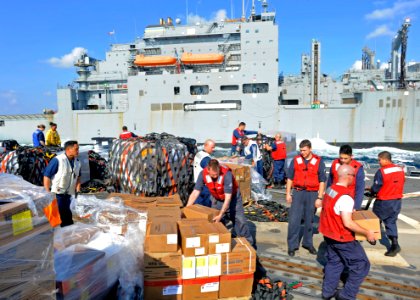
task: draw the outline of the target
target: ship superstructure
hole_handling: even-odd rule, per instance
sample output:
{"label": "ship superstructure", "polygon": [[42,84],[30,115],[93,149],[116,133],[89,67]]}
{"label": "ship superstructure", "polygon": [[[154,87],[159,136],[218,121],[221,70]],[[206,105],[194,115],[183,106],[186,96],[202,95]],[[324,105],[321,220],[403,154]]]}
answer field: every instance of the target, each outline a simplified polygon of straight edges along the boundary
{"label": "ship superstructure", "polygon": [[[302,55],[300,75],[279,77],[278,63],[278,26],[275,21],[275,13],[267,10],[267,4],[264,0],[261,14],[256,14],[254,6],[250,17],[231,20],[227,19],[209,23],[181,24],[179,20],[162,19],[157,24],[146,27],[143,37],[131,43],[112,45],[103,61],[97,60],[85,54],[76,63],[78,78],[72,84],[58,88],[57,92],[58,112],[53,115],[37,115],[36,119],[0,116],[0,138],[13,138],[25,142],[30,142],[30,133],[36,125],[52,118],[57,122],[62,139],[76,139],[83,143],[92,143],[91,138],[98,136],[107,137],[118,136],[123,125],[140,134],[150,132],[168,132],[176,135],[193,137],[201,142],[210,137],[218,142],[229,143],[232,131],[241,120],[247,123],[247,128],[264,132],[284,131],[296,133],[298,139],[320,137],[328,142],[345,143],[420,143],[420,95],[419,86],[420,74],[418,64],[404,67],[406,40],[409,25],[403,25],[393,44],[390,68],[384,70],[377,67],[374,52],[365,47],[363,51],[361,70],[352,70],[335,79],[323,74],[321,68],[321,41],[312,40],[311,53]],[[14,130],[24,123],[26,130]]]}

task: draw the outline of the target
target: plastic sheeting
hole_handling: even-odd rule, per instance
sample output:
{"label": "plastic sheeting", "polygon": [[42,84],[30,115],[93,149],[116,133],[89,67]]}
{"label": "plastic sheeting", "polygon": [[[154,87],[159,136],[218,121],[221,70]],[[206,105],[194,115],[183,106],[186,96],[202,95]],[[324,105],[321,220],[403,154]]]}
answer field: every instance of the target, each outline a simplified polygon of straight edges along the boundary
{"label": "plastic sheeting", "polygon": [[273,199],[271,194],[267,192],[266,187],[268,183],[267,182],[255,169],[256,168],[251,168],[251,193],[253,200],[257,201],[257,202],[261,200],[269,200]]}
{"label": "plastic sheeting", "polygon": [[9,174],[0,174],[0,295],[0,299],[55,299],[55,277],[53,259],[53,231],[43,213],[43,208],[51,203],[52,195],[48,193],[42,188],[33,185],[16,176]]}
{"label": "plastic sheeting", "polygon": [[[141,293],[143,286],[143,275],[142,271],[143,261],[143,244],[147,219],[147,213],[123,206],[122,198],[114,197],[105,200],[99,199],[93,195],[79,195],[77,199],[73,199],[72,208],[74,219],[80,220],[73,225],[57,229],[54,243],[62,258],[59,262],[56,258],[56,263],[64,262],[56,279],[68,279],[72,282],[81,276],[86,268],[93,268],[102,271],[99,279],[83,280],[74,285],[78,288],[71,293],[63,294],[64,299],[75,299],[83,293],[92,297],[103,296],[97,293],[99,287],[108,291],[119,281],[118,299],[135,299]],[[72,270],[71,261],[75,259],[81,260],[81,266],[76,273]],[[92,255],[98,259],[93,263],[88,262]],[[83,256],[78,252],[83,251]]]}

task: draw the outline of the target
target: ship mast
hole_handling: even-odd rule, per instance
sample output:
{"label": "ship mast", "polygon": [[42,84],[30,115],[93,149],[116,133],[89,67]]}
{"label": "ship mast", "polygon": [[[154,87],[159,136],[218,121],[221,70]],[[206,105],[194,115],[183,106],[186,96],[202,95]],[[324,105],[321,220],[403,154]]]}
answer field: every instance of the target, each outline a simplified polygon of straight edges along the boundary
{"label": "ship mast", "polygon": [[[410,19],[407,18],[401,27],[397,34],[393,40],[392,44],[391,57],[391,78],[396,86],[398,81],[398,87],[403,89],[406,87],[405,76],[406,76],[405,71],[405,63],[407,43],[408,32],[408,28],[411,24],[410,23]],[[397,80],[398,69],[400,69],[400,75]],[[401,45],[401,54],[399,55],[398,51]],[[398,58],[400,58],[400,64],[398,67]]]}

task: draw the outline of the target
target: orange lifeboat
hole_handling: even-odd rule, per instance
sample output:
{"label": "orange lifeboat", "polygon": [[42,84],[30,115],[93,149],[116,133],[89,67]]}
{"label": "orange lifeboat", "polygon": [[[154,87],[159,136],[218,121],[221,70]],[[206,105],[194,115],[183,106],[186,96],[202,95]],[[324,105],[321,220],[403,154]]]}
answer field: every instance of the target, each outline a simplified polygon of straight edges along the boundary
{"label": "orange lifeboat", "polygon": [[181,58],[182,63],[187,65],[196,64],[219,64],[223,63],[224,59],[224,55],[222,54],[211,54],[213,53],[206,54],[202,54],[184,53]]}
{"label": "orange lifeboat", "polygon": [[178,60],[174,57],[170,56],[152,56],[136,55],[136,58],[134,62],[135,65],[143,67],[166,66],[175,65],[177,61]]}

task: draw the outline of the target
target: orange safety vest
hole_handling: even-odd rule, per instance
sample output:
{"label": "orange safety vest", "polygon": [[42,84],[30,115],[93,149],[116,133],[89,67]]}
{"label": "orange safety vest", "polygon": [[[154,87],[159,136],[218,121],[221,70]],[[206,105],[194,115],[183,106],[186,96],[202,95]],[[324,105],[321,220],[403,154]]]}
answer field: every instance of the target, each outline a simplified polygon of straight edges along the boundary
{"label": "orange safety vest", "polygon": [[377,195],[377,200],[392,200],[401,199],[403,196],[403,191],[405,179],[405,175],[402,168],[394,164],[390,164],[381,168],[380,171],[382,174],[383,180],[383,184]]}
{"label": "orange safety vest", "polygon": [[319,187],[318,171],[321,159],[318,155],[312,154],[312,158],[310,160],[307,164],[304,162],[304,158],[300,155],[295,156],[294,161],[294,170],[293,187],[302,189],[310,191],[318,191]]}
{"label": "orange safety vest", "polygon": [[[338,169],[341,165],[339,159],[335,159],[332,164],[331,167],[330,171],[333,177],[332,184],[336,184],[338,181]],[[350,195],[354,200],[356,189],[356,177],[352,182],[348,187],[350,190]],[[349,165],[354,168],[354,169],[356,176],[359,170],[362,165],[358,162],[357,161],[352,159]]]}

